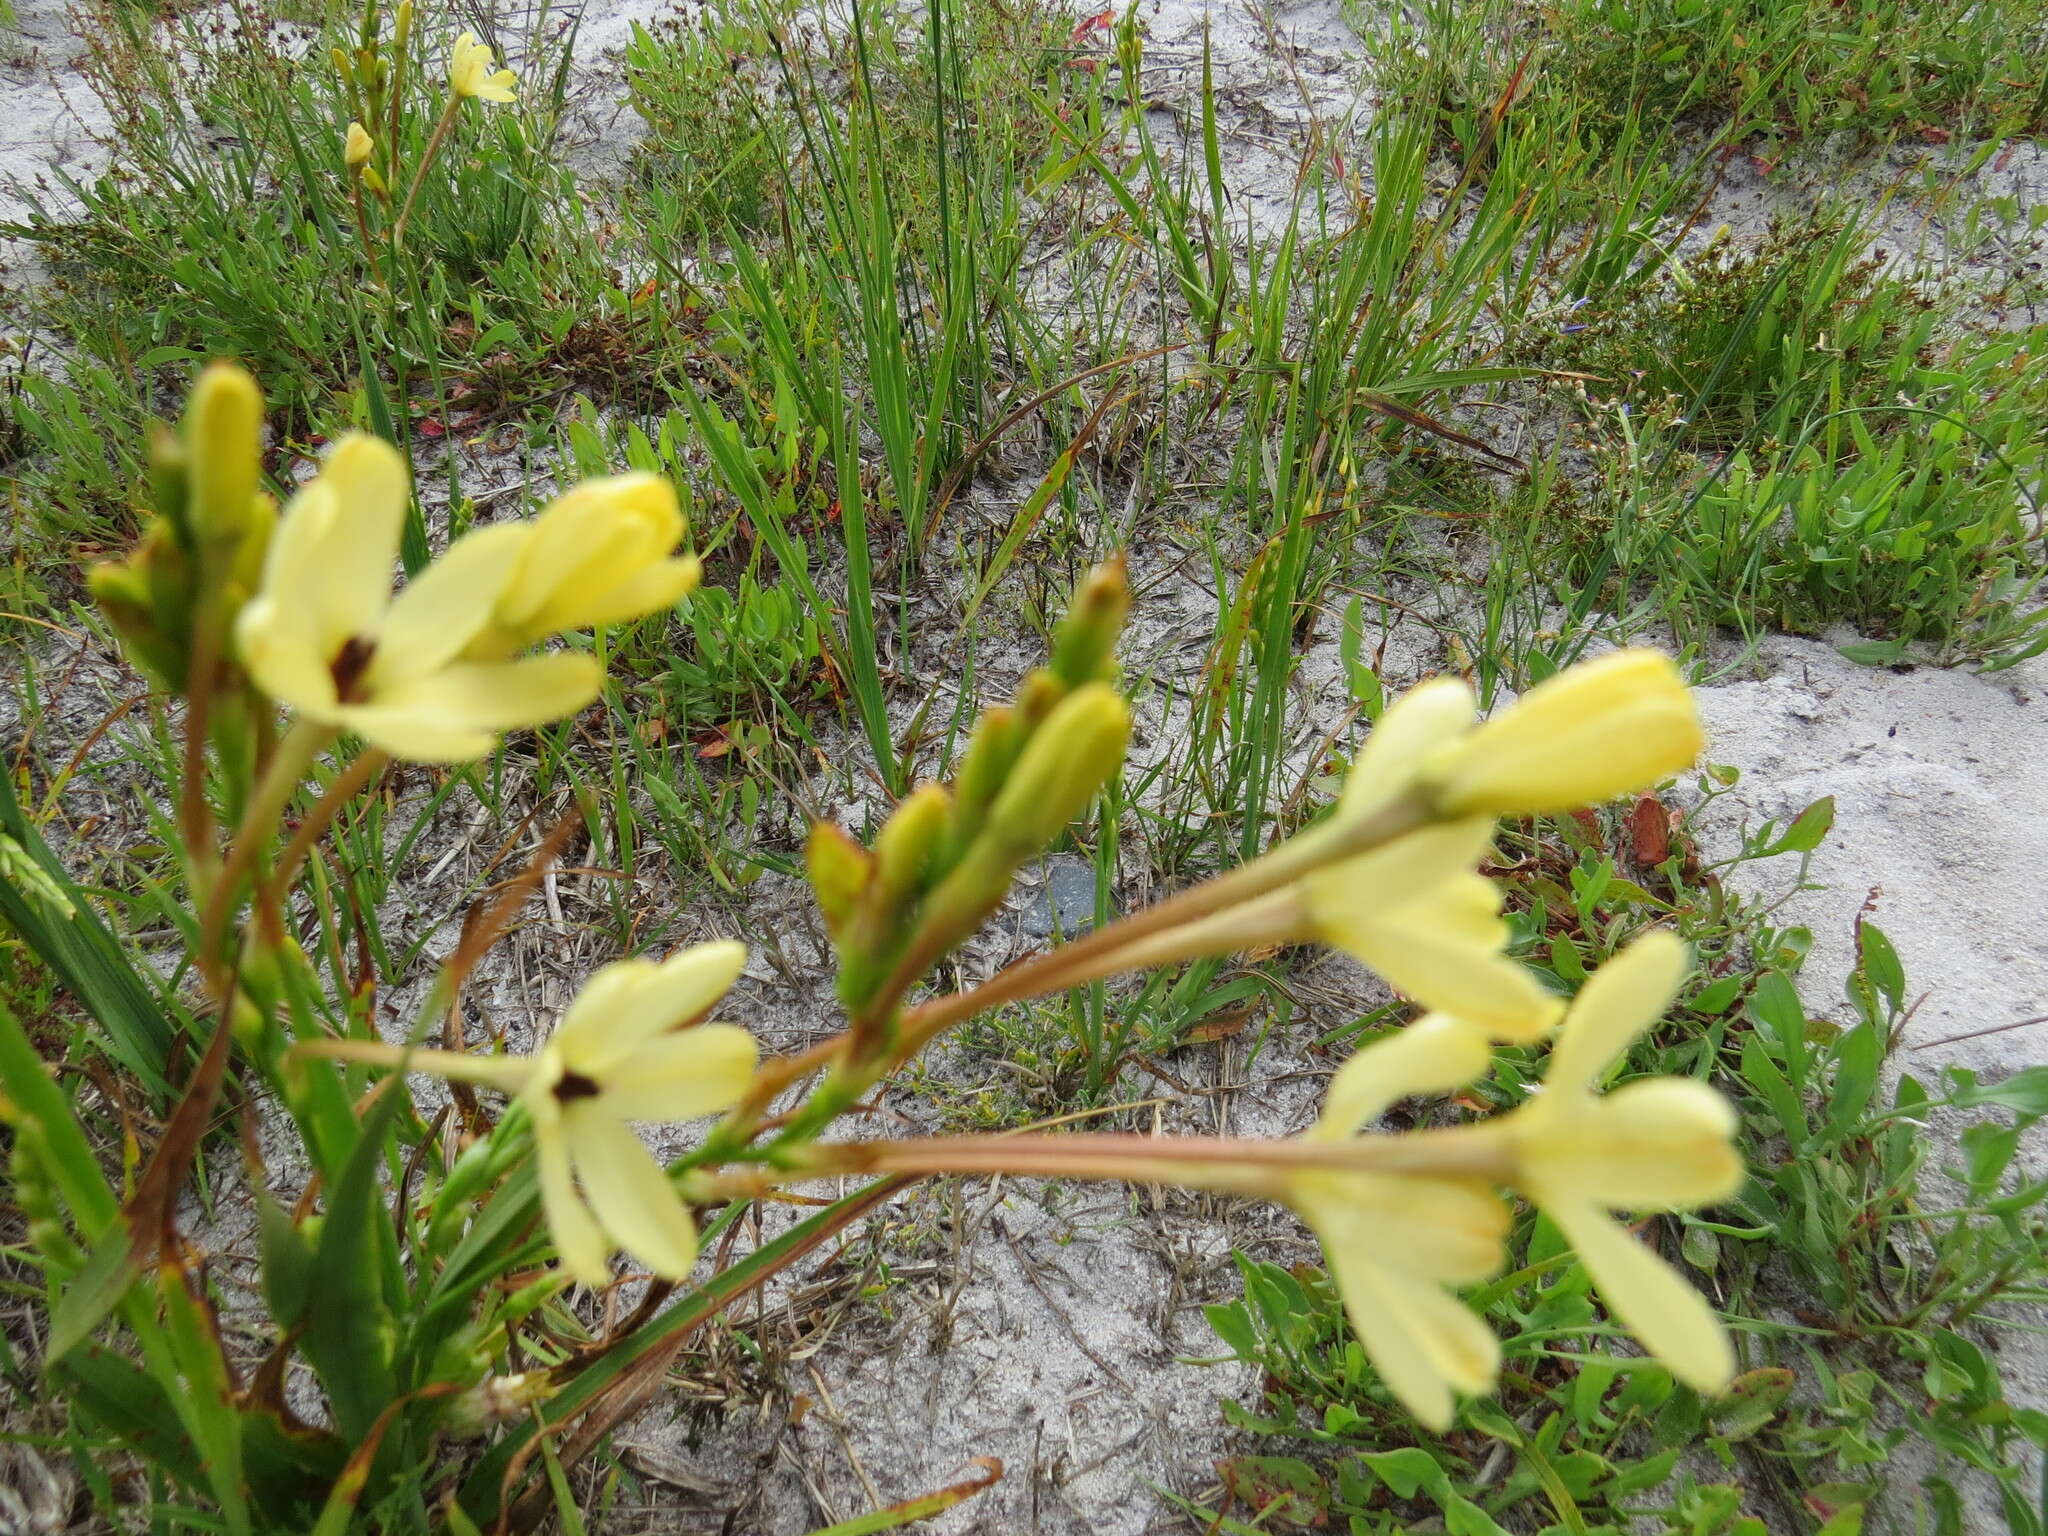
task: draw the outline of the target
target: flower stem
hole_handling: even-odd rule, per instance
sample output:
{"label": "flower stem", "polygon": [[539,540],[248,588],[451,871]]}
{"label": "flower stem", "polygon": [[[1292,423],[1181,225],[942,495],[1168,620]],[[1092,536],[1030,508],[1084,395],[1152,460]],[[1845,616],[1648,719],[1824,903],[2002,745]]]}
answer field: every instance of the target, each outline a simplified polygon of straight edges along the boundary
{"label": "flower stem", "polygon": [[334,727],[299,718],[279,744],[247,806],[227,857],[206,899],[196,953],[224,1008],[226,1004],[227,969],[220,951],[222,939],[235,906],[236,891],[243,878],[250,873],[312,762],[336,734]]}
{"label": "flower stem", "polygon": [[451,92],[446,106],[441,114],[423,151],[397,220],[392,229],[390,244],[394,252],[401,250],[404,237],[417,200],[421,192],[427,173],[437,157],[461,111],[462,97]]}

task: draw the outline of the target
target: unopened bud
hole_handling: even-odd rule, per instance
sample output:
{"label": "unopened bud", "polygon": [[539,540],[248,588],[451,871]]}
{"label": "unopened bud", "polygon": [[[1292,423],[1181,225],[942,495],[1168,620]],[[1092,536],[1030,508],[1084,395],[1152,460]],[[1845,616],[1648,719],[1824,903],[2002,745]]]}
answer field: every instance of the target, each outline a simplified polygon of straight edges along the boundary
{"label": "unopened bud", "polygon": [[837,824],[821,820],[813,823],[806,844],[807,872],[829,935],[837,937],[856,910],[873,876],[874,858]]}
{"label": "unopened bud", "polygon": [[1130,595],[1125,558],[1120,555],[1094,566],[1076,588],[1067,611],[1055,630],[1051,654],[1051,670],[1071,688],[1106,679],[1129,608]]}
{"label": "unopened bud", "polygon": [[942,837],[950,819],[951,797],[942,785],[925,784],[901,801],[875,840],[874,855],[877,874],[876,904],[892,912],[925,887]]}
{"label": "unopened bud", "polygon": [[347,127],[344,145],[344,162],[350,170],[358,170],[368,162],[375,149],[375,141],[359,121],[351,121]]}
{"label": "unopened bud", "polygon": [[1049,844],[1086,805],[1121,764],[1132,726],[1128,704],[1112,686],[1093,682],[1073,691],[1054,708],[1034,733],[990,811],[990,831],[1005,846],[1025,857]]}
{"label": "unopened bud", "polygon": [[238,365],[217,361],[203,370],[190,395],[183,423],[183,435],[189,469],[191,527],[200,548],[238,542],[246,530],[260,475],[261,433],[264,411],[262,395],[253,377]]}
{"label": "unopened bud", "polygon": [[1027,674],[1019,688],[1013,704],[1016,717],[1022,729],[1027,735],[1048,717],[1070,690],[1050,668],[1038,667]]}

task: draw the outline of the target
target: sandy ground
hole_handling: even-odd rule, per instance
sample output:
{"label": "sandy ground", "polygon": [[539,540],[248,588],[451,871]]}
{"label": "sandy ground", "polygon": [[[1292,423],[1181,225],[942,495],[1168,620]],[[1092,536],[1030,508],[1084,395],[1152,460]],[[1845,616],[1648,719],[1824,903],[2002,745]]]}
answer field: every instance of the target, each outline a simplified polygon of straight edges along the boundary
{"label": "sandy ground", "polygon": [[[1288,1262],[1313,1258],[1305,1234],[1280,1215],[1137,1190],[939,1185],[901,1197],[835,1271],[810,1271],[744,1322],[797,1357],[772,1385],[707,1368],[701,1390],[651,1411],[622,1435],[626,1459],[655,1489],[663,1530],[717,1529],[737,1501],[758,1531],[799,1531],[969,1476],[973,1457],[1002,1458],[1004,1482],[935,1525],[945,1531],[1137,1534],[1190,1528],[1152,1489],[1197,1494],[1214,1484],[1217,1457],[1252,1448],[1225,1433],[1216,1400],[1254,1392],[1246,1372],[1196,1361],[1218,1351],[1198,1306],[1234,1293],[1229,1246]],[[1707,823],[1710,846],[1733,851],[1743,818],[1785,817],[1826,793],[1836,796],[1837,828],[1811,866],[1820,888],[1792,893],[1780,912],[1815,933],[1805,992],[1814,1013],[1837,1012],[1857,913],[1870,911],[1899,947],[1919,1006],[1908,1045],[1914,1065],[1956,1061],[1995,1075],[2048,1057],[2048,983],[2037,872],[2048,865],[2048,706],[2039,665],[1989,677],[1930,669],[1865,670],[1818,642],[1773,639],[1738,678],[1702,690],[1715,760],[1744,774]],[[1147,0],[1154,91],[1171,101],[1198,79],[1204,15],[1226,110],[1225,160],[1236,210],[1256,228],[1282,220],[1310,122],[1338,131],[1371,111],[1359,88],[1361,46],[1334,0],[1305,0],[1256,15],[1238,6]],[[92,135],[105,116],[66,67],[74,48],[55,0],[16,0],[23,26],[1,51],[0,172],[30,177],[51,162],[83,176],[105,163]],[[1165,1126],[1283,1134],[1307,1123],[1329,1064],[1281,1041],[1251,1064],[1252,1041],[1241,1037],[1181,1052],[1165,1064],[1180,1086],[1156,1085]],[[659,5],[631,0],[585,8],[575,155],[592,170],[622,164],[638,123],[619,106],[614,48]],[[1812,185],[1745,174],[1726,185],[1715,221],[1747,236]],[[1336,966],[1312,974],[1297,1040],[1374,1000],[1367,981]],[[1980,175],[1984,192],[2032,200],[2048,194],[2039,146],[2003,156]],[[2036,1343],[2004,1355],[2016,1399],[2048,1405],[2048,1354]],[[1899,243],[1940,241],[1945,217],[1901,200],[1893,212]],[[510,972],[505,1007],[548,1012],[567,996],[569,978],[554,978],[533,994]],[[802,1038],[801,1012],[760,1005],[758,1023],[778,1047]],[[1775,896],[1786,877],[1782,861],[1733,877]],[[780,967],[756,961],[750,993],[771,991]],[[888,1106],[913,1120],[929,1113],[908,1094]],[[1978,260],[2022,260],[2001,246]],[[0,219],[20,212],[0,190]]]}

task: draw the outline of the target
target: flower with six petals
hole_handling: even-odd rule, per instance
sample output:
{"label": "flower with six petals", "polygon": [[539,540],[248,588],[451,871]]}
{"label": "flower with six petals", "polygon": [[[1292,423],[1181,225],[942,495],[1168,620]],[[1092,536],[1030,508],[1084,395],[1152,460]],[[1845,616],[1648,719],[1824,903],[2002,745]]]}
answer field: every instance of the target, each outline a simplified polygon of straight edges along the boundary
{"label": "flower with six petals", "polygon": [[586,982],[546,1043],[531,1056],[494,1056],[396,1047],[357,1041],[326,1042],[322,1054],[405,1065],[408,1069],[491,1087],[515,1096],[531,1113],[544,1215],[564,1267],[576,1280],[595,1286],[608,1282],[611,1248],[622,1247],[662,1279],[684,1278],[696,1261],[698,1236],[687,1206],[629,1122],[680,1122],[725,1110],[743,1096],[758,1064],[758,1046],[744,1028],[722,1023],[694,1023],[722,997],[740,973],[747,953],[741,944],[723,940],[686,948],[660,963],[634,958],[602,967]]}
{"label": "flower with six petals", "polygon": [[424,761],[465,761],[487,754],[503,731],[571,715],[596,697],[602,681],[597,661],[577,652],[499,660],[465,660],[464,650],[485,626],[523,551],[528,530],[517,523],[472,530],[392,600],[391,580],[409,497],[405,465],[395,450],[377,438],[352,433],[336,446],[318,475],[292,497],[269,544],[260,591],[241,611],[235,628],[242,661],[259,688],[309,719],[351,730],[397,756]]}
{"label": "flower with six petals", "polygon": [[514,102],[517,77],[510,69],[494,69],[494,55],[491,48],[480,41],[474,31],[465,31],[458,38],[451,49],[449,69],[450,86],[456,97],[502,104]]}

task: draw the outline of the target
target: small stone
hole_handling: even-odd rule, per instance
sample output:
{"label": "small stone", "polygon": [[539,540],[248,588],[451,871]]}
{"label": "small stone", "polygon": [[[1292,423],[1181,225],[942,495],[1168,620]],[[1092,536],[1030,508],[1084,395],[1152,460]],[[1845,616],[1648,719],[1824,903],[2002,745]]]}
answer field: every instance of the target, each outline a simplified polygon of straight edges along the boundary
{"label": "small stone", "polygon": [[1043,940],[1058,935],[1071,940],[1093,925],[1095,910],[1095,871],[1092,863],[1073,855],[1055,855],[1044,862],[1042,878],[1019,918],[1022,935]]}

